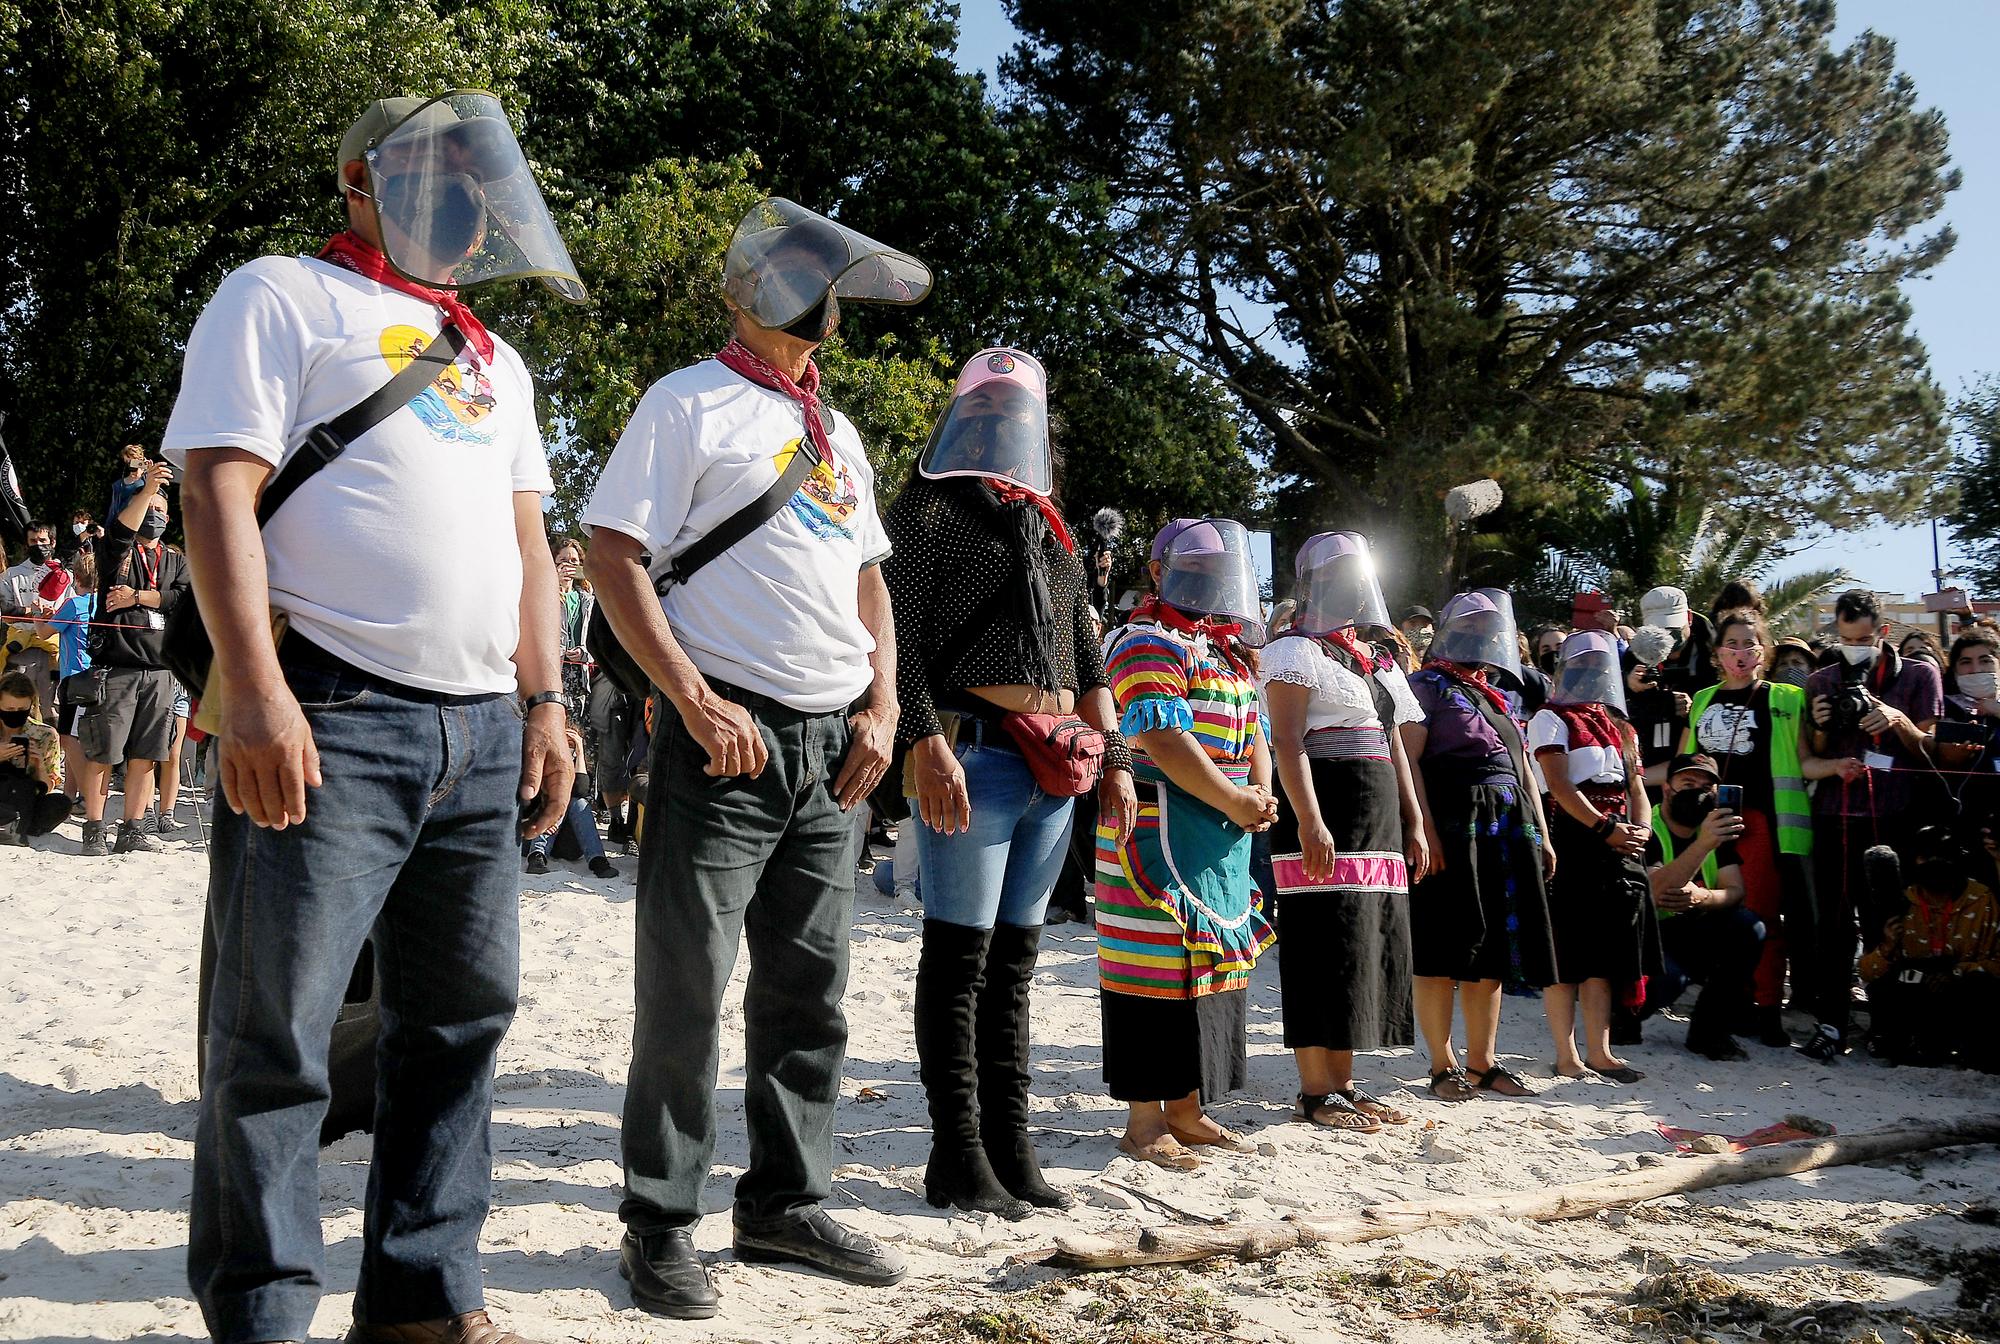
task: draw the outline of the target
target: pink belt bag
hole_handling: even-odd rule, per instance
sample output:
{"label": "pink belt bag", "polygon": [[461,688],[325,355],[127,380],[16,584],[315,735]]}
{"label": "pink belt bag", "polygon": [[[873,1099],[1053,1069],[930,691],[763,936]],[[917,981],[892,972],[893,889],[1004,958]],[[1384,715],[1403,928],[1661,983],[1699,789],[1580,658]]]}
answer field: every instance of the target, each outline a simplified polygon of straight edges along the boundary
{"label": "pink belt bag", "polygon": [[1028,763],[1041,791],[1053,797],[1075,797],[1091,791],[1101,776],[1106,748],[1105,736],[1074,715],[1007,713],[1001,721]]}

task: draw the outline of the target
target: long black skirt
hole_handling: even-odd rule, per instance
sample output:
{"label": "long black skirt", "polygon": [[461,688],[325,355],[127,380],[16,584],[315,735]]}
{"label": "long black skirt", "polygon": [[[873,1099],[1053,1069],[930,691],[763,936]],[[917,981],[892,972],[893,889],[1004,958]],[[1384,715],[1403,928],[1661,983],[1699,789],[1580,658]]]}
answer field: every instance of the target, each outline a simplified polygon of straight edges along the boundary
{"label": "long black skirt", "polygon": [[1426,775],[1427,794],[1446,867],[1418,883],[1411,896],[1412,974],[1463,981],[1498,980],[1515,989],[1541,989],[1559,982],[1534,806],[1515,783],[1470,784]]}
{"label": "long black skirt", "polygon": [[1643,985],[1647,977],[1662,974],[1661,943],[1646,871],[1640,859],[1621,856],[1551,799],[1547,807],[1559,865],[1548,896],[1561,983],[1573,985],[1591,979],[1605,979],[1620,991]]}
{"label": "long black skirt", "polygon": [[1247,1085],[1247,993],[1238,989],[1184,1000],[1145,997],[1101,991],[1103,1069],[1108,1090],[1114,1099],[1129,1103],[1176,1100],[1198,1092],[1204,1104]]}
{"label": "long black skirt", "polygon": [[1332,877],[1315,881],[1304,874],[1297,819],[1289,800],[1281,797],[1279,818],[1273,829],[1274,868],[1279,892],[1277,916],[1284,1044],[1291,1049],[1369,1050],[1413,1044],[1410,912],[1398,786],[1392,762],[1366,759],[1316,759],[1309,761],[1316,801],[1334,841],[1337,862]]}

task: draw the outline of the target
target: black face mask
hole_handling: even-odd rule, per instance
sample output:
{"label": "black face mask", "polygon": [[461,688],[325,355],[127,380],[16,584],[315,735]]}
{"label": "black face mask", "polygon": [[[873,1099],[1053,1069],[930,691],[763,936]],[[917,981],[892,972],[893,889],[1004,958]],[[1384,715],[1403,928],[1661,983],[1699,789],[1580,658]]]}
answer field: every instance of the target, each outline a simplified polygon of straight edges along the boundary
{"label": "black face mask", "polygon": [[26,707],[18,710],[0,711],[0,724],[10,728],[22,728],[27,722],[30,712]]}
{"label": "black face mask", "polygon": [[39,565],[46,564],[50,557],[51,552],[48,546],[36,544],[26,547],[26,558],[29,563]]}
{"label": "black face mask", "polygon": [[147,518],[140,524],[136,532],[140,537],[150,540],[156,540],[163,536],[167,526],[166,521],[158,515],[149,513]]}
{"label": "black face mask", "polygon": [[1964,890],[1968,881],[1968,874],[1964,864],[1949,858],[1933,857],[1918,861],[1911,866],[1910,879],[1915,885],[1928,892],[1945,896],[1955,896]]}
{"label": "black face mask", "polygon": [[837,324],[839,314],[838,301],[829,290],[818,303],[782,329],[786,334],[803,341],[819,344],[829,337]]}
{"label": "black face mask", "polygon": [[1693,830],[1699,828],[1716,806],[1717,794],[1713,786],[1700,789],[1684,790],[1673,793],[1667,804],[1670,819],[1683,828]]}
{"label": "black face mask", "polygon": [[1558,660],[1558,651],[1546,650],[1537,656],[1537,664],[1546,675],[1552,677],[1556,675]]}

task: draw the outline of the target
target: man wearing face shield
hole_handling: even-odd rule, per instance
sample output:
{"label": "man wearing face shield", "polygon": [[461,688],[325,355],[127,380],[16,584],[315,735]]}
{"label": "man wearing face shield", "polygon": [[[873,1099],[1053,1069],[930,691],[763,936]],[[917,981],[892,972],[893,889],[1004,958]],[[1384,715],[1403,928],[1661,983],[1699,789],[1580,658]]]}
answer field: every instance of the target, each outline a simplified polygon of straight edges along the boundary
{"label": "man wearing face shield", "polygon": [[1140,606],[1112,646],[1107,664],[1125,738],[1132,744],[1139,822],[1126,836],[1112,826],[1099,827],[1096,896],[1104,1075],[1111,1096],[1128,1104],[1128,1124],[1119,1150],[1139,1160],[1183,1171],[1199,1167],[1198,1147],[1247,1152],[1251,1146],[1202,1112],[1203,1102],[1245,1085],[1247,1074],[1247,988],[1251,970],[1274,938],[1249,868],[1253,833],[1270,828],[1278,812],[1248,649],[1263,643],[1262,613],[1246,530],[1232,520],[1208,519],[1179,527],[1153,566],[1158,593]]}
{"label": "man wearing face shield", "polygon": [[[718,1298],[692,1242],[714,1146],[721,1001],[744,934],[753,964],[745,1007],[749,1049],[745,1109],[754,1157],[735,1190],[734,1243],[738,1259],[806,1264],[859,1284],[893,1285],[906,1271],[899,1252],[835,1223],[820,1206],[831,1193],[833,1122],[848,1031],[842,1012],[855,865],[853,814],[886,772],[898,715],[895,630],[880,565],[891,549],[876,510],[871,467],[853,423],[821,402],[815,353],[848,303],[916,303],[930,288],[923,264],[787,200],[763,201],[741,223],[724,263],[723,292],[735,335],[715,357],[666,376],[647,391],[611,456],[582,520],[594,536],[585,567],[617,637],[664,699],[651,742],[648,818],[637,892],[637,1016],[623,1130],[626,1188],[621,1266],[639,1306],[677,1318],[714,1316]],[[738,519],[752,525],[694,570],[683,557]]]}
{"label": "man wearing face shield", "polygon": [[1409,1045],[1414,1039],[1410,981],[1409,884],[1429,867],[1428,845],[1399,728],[1422,718],[1403,672],[1380,646],[1367,642],[1368,632],[1390,626],[1366,539],[1355,533],[1331,532],[1310,537],[1295,559],[1297,602],[1290,629],[1265,646],[1258,671],[1270,717],[1268,738],[1282,792],[1271,846],[1284,956],[1280,959],[1285,1044],[1293,1050],[1300,1080],[1299,1117],[1326,1127],[1367,1133],[1411,1117],[1356,1087],[1353,1077],[1354,1052]]}
{"label": "man wearing face shield", "polygon": [[462,291],[485,281],[534,275],[570,299],[583,294],[504,115],[490,94],[458,93],[371,103],[345,135],[333,163],[348,226],[316,257],[262,257],[228,275],[194,327],[163,454],[185,471],[184,512],[197,598],[215,652],[202,709],[217,733],[226,808],[214,819],[207,914],[217,951],[208,990],[207,1067],[195,1147],[189,1277],[213,1338],[226,1344],[305,1338],[324,1279],[315,1150],[329,1099],[329,1032],[359,958],[372,943],[383,1025],[371,1181],[351,1341],[516,1342],[486,1317],[477,1242],[490,1199],[492,1066],[518,996],[518,841],[558,824],[571,782],[557,656],[555,583],[541,507],[552,487],[525,365],[471,313]]}
{"label": "man wearing face shield", "polygon": [[935,1136],[924,1179],[929,1203],[1019,1219],[1036,1207],[1066,1208],[1069,1200],[1043,1180],[1029,1130],[1029,992],[1047,906],[1064,858],[1076,801],[1042,789],[1015,732],[1028,714],[1080,718],[1106,737],[1105,769],[1097,790],[1102,814],[1122,839],[1133,825],[1132,761],[1118,729],[1094,628],[1087,577],[1055,502],[1046,410],[1046,376],[1039,362],[1020,350],[983,349],[967,362],[928,445],[885,521],[895,551],[883,567],[897,616],[900,717],[896,740],[910,751],[906,790],[914,798],[925,917],[915,992],[916,1044]]}
{"label": "man wearing face shield", "polygon": [[[1624,679],[1616,637],[1602,631],[1581,629],[1564,640],[1551,698],[1529,724],[1528,740],[1556,807],[1549,811],[1553,841],[1565,860],[1551,884],[1550,907],[1561,980],[1544,990],[1544,1003],[1556,1049],[1555,1072],[1571,1079],[1594,1075],[1614,1083],[1631,1083],[1643,1076],[1610,1051],[1614,997],[1630,1010],[1641,1006],[1647,978],[1660,972],[1658,931],[1641,856],[1650,830],[1650,811],[1635,737],[1625,716]],[[1580,1003],[1586,1051],[1579,1057],[1574,1036]]]}

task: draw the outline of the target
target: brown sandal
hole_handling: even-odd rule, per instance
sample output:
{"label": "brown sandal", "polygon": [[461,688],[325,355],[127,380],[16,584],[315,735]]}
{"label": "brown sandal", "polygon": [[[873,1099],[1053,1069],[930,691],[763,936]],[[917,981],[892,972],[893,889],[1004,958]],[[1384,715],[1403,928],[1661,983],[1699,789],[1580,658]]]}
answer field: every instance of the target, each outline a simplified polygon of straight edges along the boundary
{"label": "brown sandal", "polygon": [[1456,1066],[1439,1070],[1430,1076],[1429,1090],[1437,1099],[1450,1103],[1458,1103],[1471,1100],[1476,1094],[1463,1068]]}
{"label": "brown sandal", "polygon": [[1200,1159],[1186,1148],[1170,1132],[1142,1146],[1129,1136],[1121,1137],[1117,1146],[1119,1151],[1139,1161],[1176,1171],[1192,1171],[1201,1167]]}
{"label": "brown sandal", "polygon": [[1393,1126],[1411,1123],[1412,1117],[1355,1086],[1343,1092],[1337,1093],[1361,1113]]}
{"label": "brown sandal", "polygon": [[1380,1133],[1382,1125],[1378,1119],[1359,1108],[1349,1094],[1336,1091],[1320,1094],[1299,1093],[1297,1100],[1301,1117],[1314,1125],[1341,1131],[1362,1134]]}
{"label": "brown sandal", "polygon": [[1496,1064],[1493,1068],[1481,1073],[1474,1081],[1474,1086],[1481,1091],[1491,1092],[1497,1095],[1517,1098],[1532,1097],[1534,1092],[1519,1075],[1502,1065]]}

